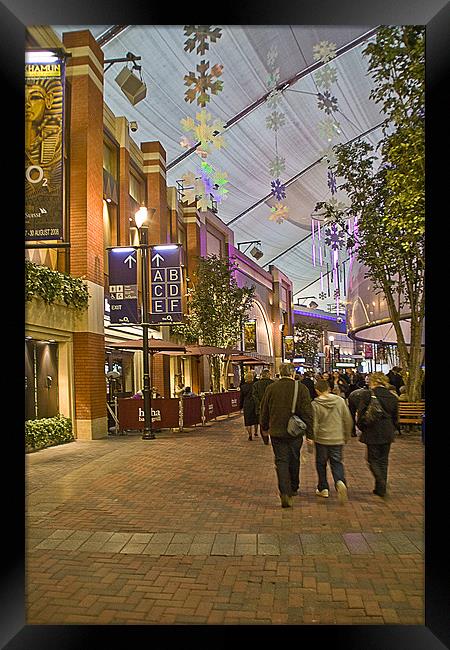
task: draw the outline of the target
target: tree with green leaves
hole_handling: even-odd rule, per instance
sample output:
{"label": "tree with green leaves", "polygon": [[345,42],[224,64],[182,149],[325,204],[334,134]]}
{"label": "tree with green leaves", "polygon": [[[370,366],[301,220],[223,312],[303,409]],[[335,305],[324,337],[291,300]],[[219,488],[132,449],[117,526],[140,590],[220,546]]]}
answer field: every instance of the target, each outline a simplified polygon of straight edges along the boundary
{"label": "tree with green leaves", "polygon": [[[420,26],[394,26],[380,28],[374,41],[367,45],[363,53],[369,58],[368,70],[376,84],[369,97],[380,104],[384,115],[383,136],[376,150],[369,142],[359,140],[347,145],[334,146],[337,162],[330,167],[343,181],[339,188],[346,191],[351,206],[341,212],[322,203],[317,206],[324,207],[328,220],[336,223],[348,233],[347,248],[355,250],[357,258],[366,268],[366,277],[370,279],[376,292],[384,294],[392,323],[396,333],[398,350],[408,394],[411,400],[419,400],[423,374],[421,370],[425,298],[425,271],[424,116],[424,28]],[[410,342],[406,341],[400,324],[405,313],[410,314]],[[357,229],[355,234],[349,234],[348,217],[357,217]]]}
{"label": "tree with green leaves", "polygon": [[315,323],[300,322],[295,325],[294,334],[294,348],[296,357],[305,357],[305,362],[312,366],[316,365],[318,352],[324,329],[320,325]]}
{"label": "tree with green leaves", "polygon": [[[172,332],[183,337],[186,343],[198,343],[202,345],[226,348],[233,348],[240,339],[242,323],[248,318],[248,314],[252,306],[254,297],[254,287],[238,287],[234,272],[237,266],[233,259],[211,255],[199,258],[198,267],[192,275],[187,293],[188,312],[185,316],[185,324],[172,326]],[[214,392],[220,391],[221,367],[226,372],[228,364],[222,364],[223,355],[210,355],[209,359]]]}

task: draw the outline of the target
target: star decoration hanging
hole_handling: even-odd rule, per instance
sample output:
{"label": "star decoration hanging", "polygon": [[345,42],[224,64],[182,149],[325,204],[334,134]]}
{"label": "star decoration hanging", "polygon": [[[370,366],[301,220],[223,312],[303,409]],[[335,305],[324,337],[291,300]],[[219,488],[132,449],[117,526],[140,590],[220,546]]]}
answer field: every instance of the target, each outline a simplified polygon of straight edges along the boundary
{"label": "star decoration hanging", "polygon": [[268,65],[271,69],[275,67],[275,63],[278,56],[278,51],[276,47],[277,46],[272,46],[269,50],[267,54],[267,61]]}
{"label": "star decoration hanging", "polygon": [[336,68],[330,65],[326,65],[315,73],[314,78],[318,86],[328,89],[332,86],[331,85],[337,81],[337,73]]}
{"label": "star decoration hanging", "polygon": [[270,163],[269,170],[270,175],[278,178],[281,174],[281,173],[285,171],[285,159],[281,157],[277,156],[276,156],[274,160]]}
{"label": "star decoration hanging", "polygon": [[224,128],[224,123],[220,120],[215,120],[210,123],[211,115],[206,109],[203,109],[196,114],[197,123],[191,118],[185,118],[181,120],[181,125],[184,131],[188,132],[192,131],[197,141],[199,141],[201,149],[207,153],[210,149],[210,145],[217,149],[221,149],[225,144],[225,140],[223,136],[219,135]]}
{"label": "star decoration hanging", "polygon": [[317,44],[313,46],[314,60],[319,61],[326,63],[332,59],[336,56],[336,44],[331,42],[326,41],[322,41]]}
{"label": "star decoration hanging", "polygon": [[285,185],[281,183],[279,178],[276,178],[278,179],[272,181],[271,184],[272,189],[271,192],[273,196],[277,198],[278,201],[282,200],[281,199],[286,197],[285,186]]}
{"label": "star decoration hanging", "polygon": [[274,207],[271,208],[271,215],[269,216],[269,220],[274,221],[278,223],[282,223],[286,218],[288,211],[288,207],[281,203],[282,202],[277,202]]}
{"label": "star decoration hanging", "polygon": [[185,101],[192,103],[197,96],[197,105],[204,107],[211,98],[209,93],[216,95],[223,89],[223,81],[217,79],[222,74],[223,66],[215,63],[208,74],[209,61],[202,60],[196,67],[199,76],[195,77],[195,72],[189,72],[189,74],[184,76],[185,86],[194,86],[185,91]]}
{"label": "star decoration hanging", "polygon": [[330,190],[333,195],[337,192],[337,185],[336,176],[333,171],[329,169],[327,173],[327,183]]}
{"label": "star decoration hanging", "polygon": [[220,39],[222,34],[220,28],[211,29],[212,25],[185,25],[184,34],[189,37],[185,42],[184,50],[190,52],[194,50],[197,42],[198,42],[197,49],[197,54],[205,54],[205,51],[209,49],[208,39],[213,43]]}
{"label": "star decoration hanging", "polygon": [[332,223],[331,227],[325,230],[325,244],[331,247],[332,250],[339,250],[343,246],[345,237],[343,231],[338,229],[337,225]]}
{"label": "star decoration hanging", "polygon": [[283,95],[281,91],[276,90],[272,90],[267,99],[267,103],[268,107],[272,109],[276,109],[283,97]]}
{"label": "star decoration hanging", "polygon": [[325,91],[323,94],[319,93],[317,94],[318,100],[318,107],[320,110],[324,110],[326,114],[331,115],[332,112],[338,110],[338,102],[337,98],[331,95],[329,91]]}
{"label": "star decoration hanging", "polygon": [[326,298],[327,297],[325,292],[320,292],[318,295],[319,299],[321,300],[325,300]]}
{"label": "star decoration hanging", "polygon": [[320,134],[330,142],[338,135],[341,133],[340,128],[340,123],[332,118],[328,117],[318,123],[318,127]]}
{"label": "star decoration hanging", "polygon": [[272,130],[277,131],[285,124],[285,113],[275,111],[266,117],[266,124],[267,128]]}

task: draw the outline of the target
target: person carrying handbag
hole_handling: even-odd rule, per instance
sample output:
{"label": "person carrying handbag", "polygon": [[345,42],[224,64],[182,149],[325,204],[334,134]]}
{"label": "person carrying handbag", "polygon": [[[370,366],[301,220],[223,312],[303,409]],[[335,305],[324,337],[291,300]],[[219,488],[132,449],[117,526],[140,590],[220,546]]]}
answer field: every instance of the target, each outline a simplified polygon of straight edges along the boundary
{"label": "person carrying handbag", "polygon": [[[306,434],[307,444],[313,444],[313,418],[310,395],[308,389],[299,381],[294,381],[295,367],[291,362],[280,365],[280,380],[273,383],[266,388],[260,407],[260,418],[261,432],[264,442],[270,436],[274,457],[278,486],[282,508],[293,507],[293,498],[298,492],[300,481],[300,451],[303,441],[303,434]],[[306,428],[294,437],[288,433],[288,424],[293,414],[301,418]],[[298,394],[294,404],[294,410],[292,406],[296,384]]]}
{"label": "person carrying handbag", "polygon": [[398,415],[398,398],[391,393],[387,388],[389,380],[382,372],[374,372],[369,374],[368,381],[370,390],[366,391],[359,398],[356,416],[357,427],[361,430],[359,441],[367,445],[367,462],[370,470],[375,480],[373,494],[380,497],[386,497],[389,452],[391,445],[399,428]]}

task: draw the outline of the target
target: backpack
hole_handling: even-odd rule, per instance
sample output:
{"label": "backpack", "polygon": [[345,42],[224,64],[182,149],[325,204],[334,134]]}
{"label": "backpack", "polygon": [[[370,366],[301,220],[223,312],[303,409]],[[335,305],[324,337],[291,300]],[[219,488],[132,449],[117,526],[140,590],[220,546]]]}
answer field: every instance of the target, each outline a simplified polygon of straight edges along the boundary
{"label": "backpack", "polygon": [[380,402],[372,390],[370,390],[371,398],[368,405],[360,411],[358,409],[356,423],[359,429],[372,426],[382,419],[387,414]]}

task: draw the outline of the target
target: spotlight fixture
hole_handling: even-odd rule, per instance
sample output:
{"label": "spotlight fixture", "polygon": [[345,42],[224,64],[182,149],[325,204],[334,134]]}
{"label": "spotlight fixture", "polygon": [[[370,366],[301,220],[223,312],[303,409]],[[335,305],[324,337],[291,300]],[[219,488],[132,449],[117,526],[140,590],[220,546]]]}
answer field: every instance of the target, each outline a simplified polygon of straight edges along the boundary
{"label": "spotlight fixture", "polygon": [[[132,105],[135,105],[146,97],[147,89],[142,77],[142,67],[135,62],[142,58],[128,52],[125,58],[110,59],[104,61],[105,64],[109,64],[105,71],[112,65],[119,62],[127,62],[127,64],[116,77],[115,80],[125,95]],[[133,71],[136,70],[139,74],[139,78]],[[132,63],[132,68],[128,67],[130,63]]]}
{"label": "spotlight fixture", "polygon": [[[252,248],[249,253],[258,261],[264,254],[260,248],[261,244],[261,240],[251,240],[253,241],[248,241],[237,243],[238,250],[241,252],[246,253],[253,244]],[[243,252],[240,247],[245,244],[249,244]]]}
{"label": "spotlight fixture", "polygon": [[257,260],[258,260],[264,255],[262,251],[258,248],[255,246],[254,245],[250,252],[251,255]]}

